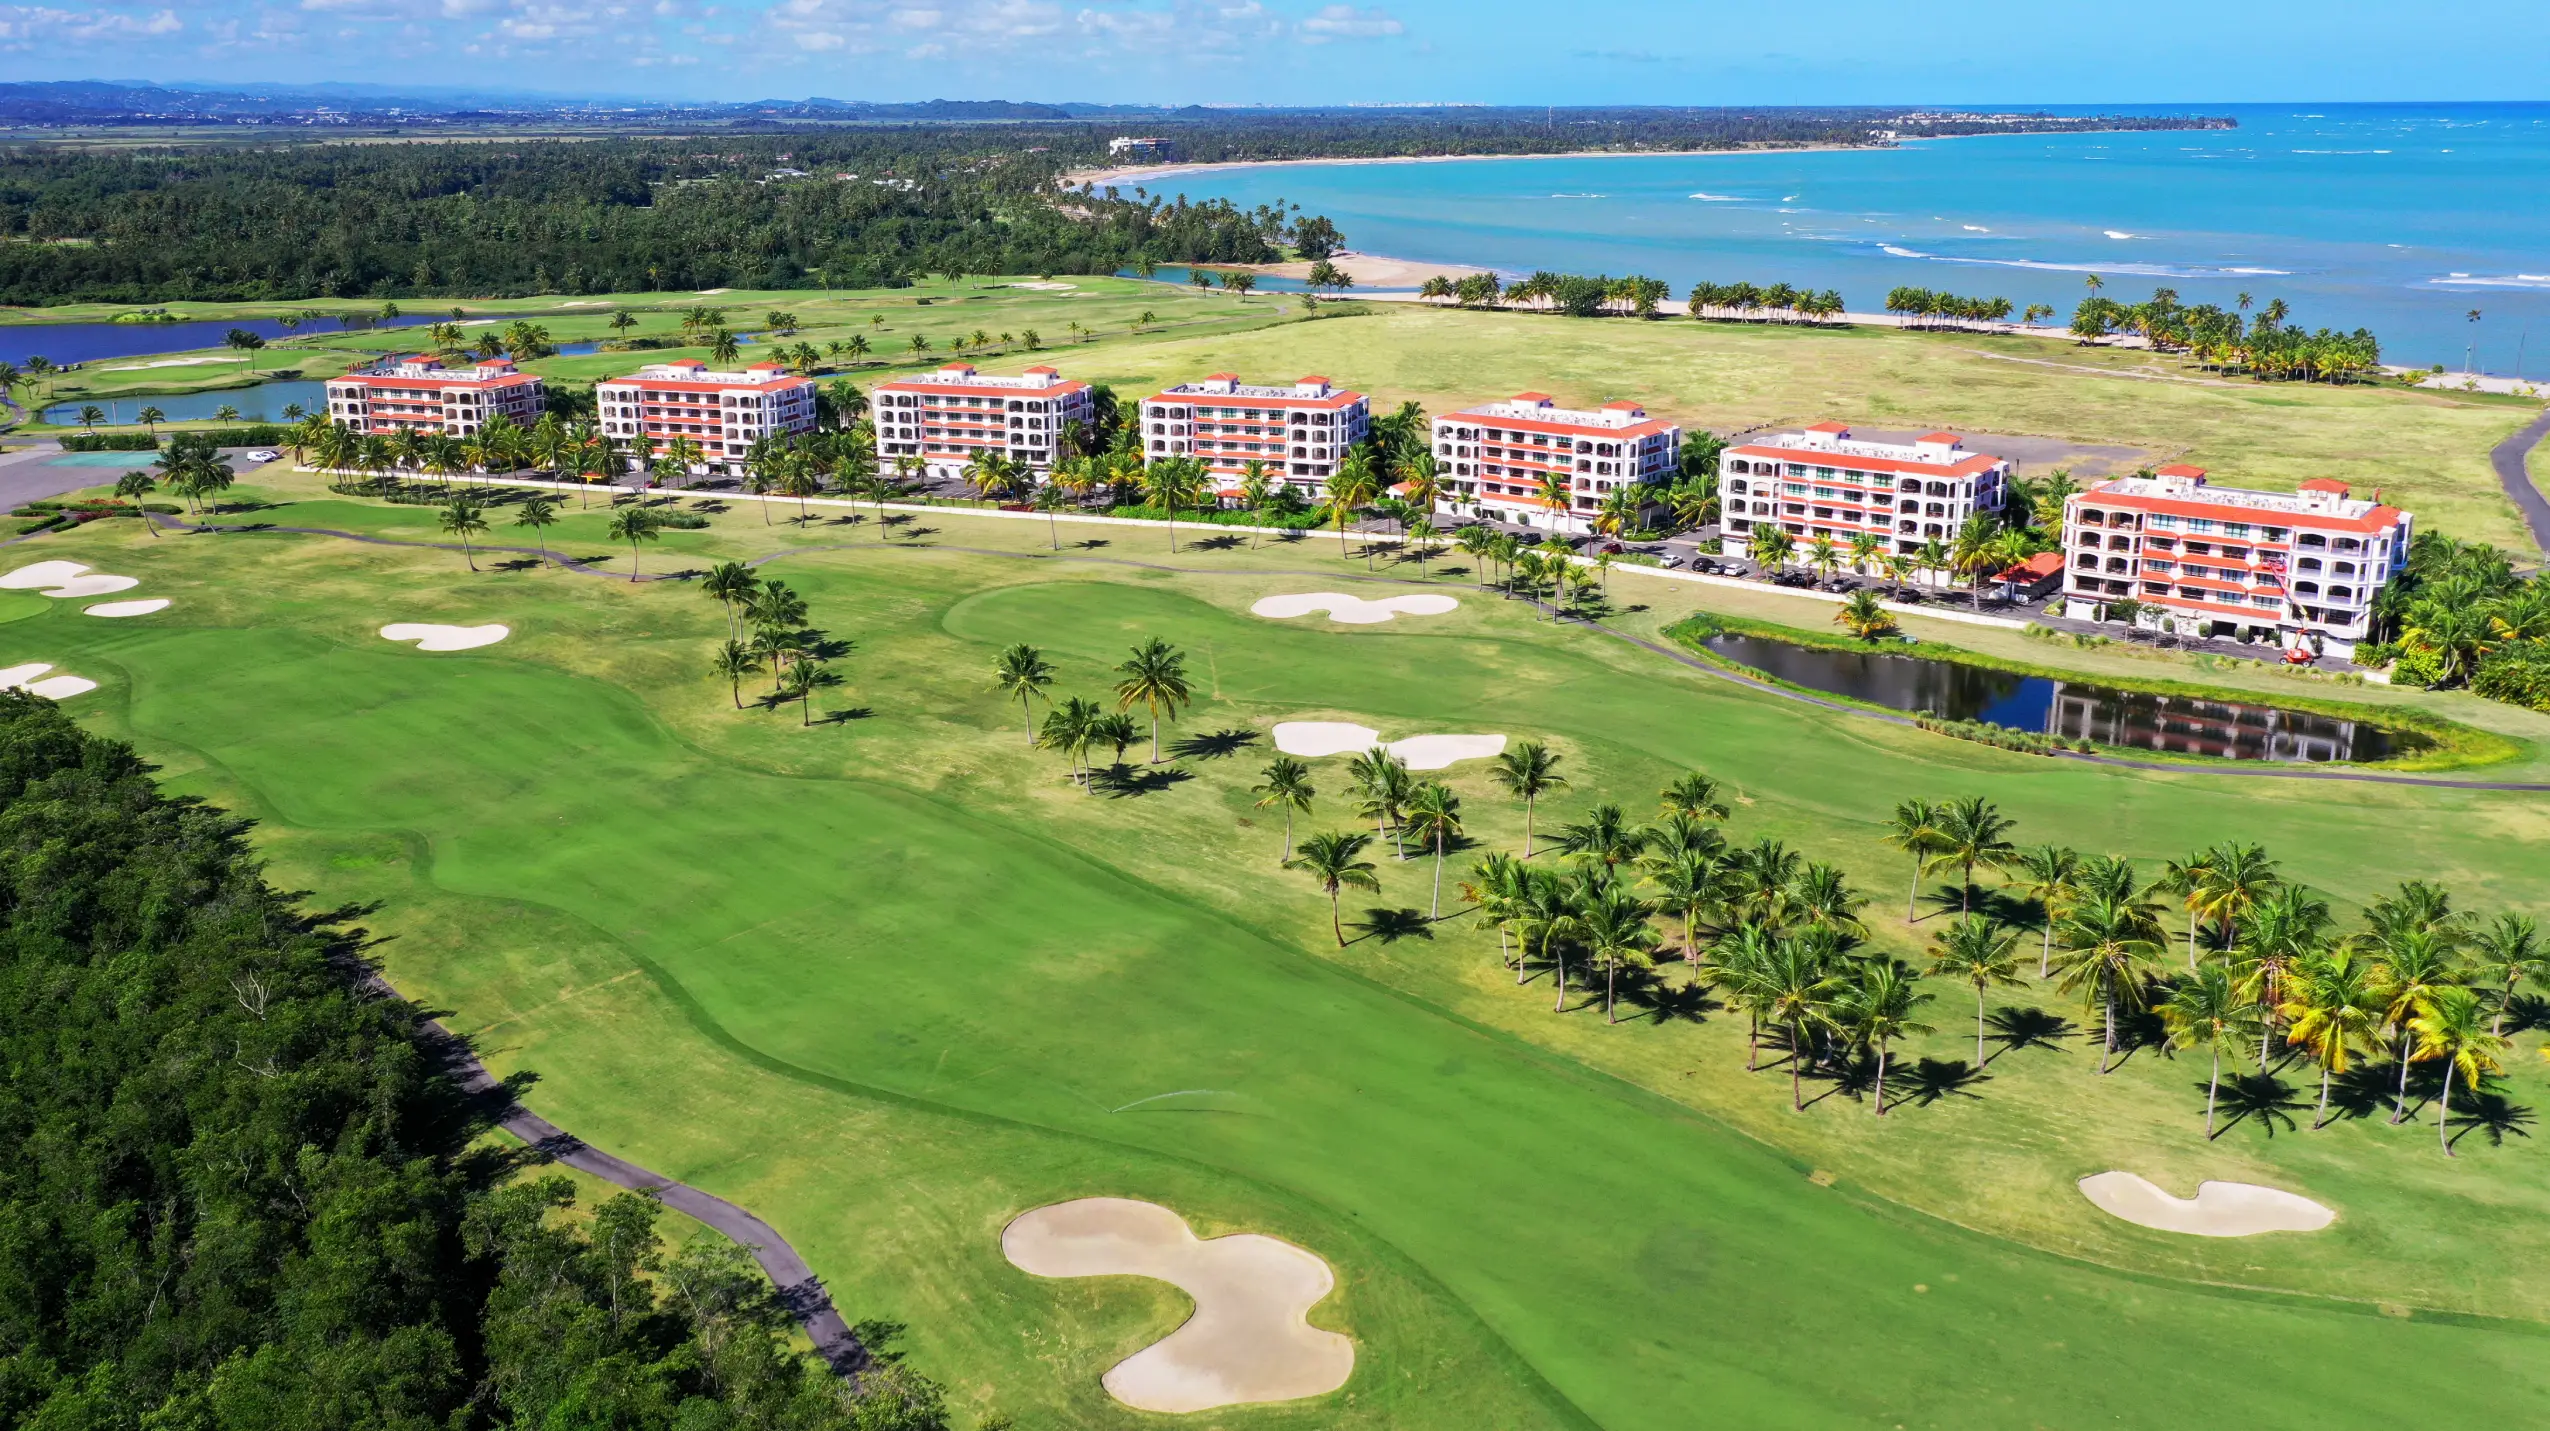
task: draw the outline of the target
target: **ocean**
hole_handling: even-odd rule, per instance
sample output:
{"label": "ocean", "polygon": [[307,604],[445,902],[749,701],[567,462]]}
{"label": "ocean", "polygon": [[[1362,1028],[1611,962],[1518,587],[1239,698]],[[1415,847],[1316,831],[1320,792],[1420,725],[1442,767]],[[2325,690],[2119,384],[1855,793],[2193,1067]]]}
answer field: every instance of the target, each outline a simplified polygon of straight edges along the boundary
{"label": "ocean", "polygon": [[2054,306],[2066,319],[2095,274],[2108,298],[2134,303],[2167,286],[2185,303],[2286,302],[2292,324],[2377,333],[2385,361],[2535,377],[2550,375],[2550,104],[2188,106],[2173,111],[2232,115],[2237,129],[1915,140],[1884,150],[1237,167],[1142,180],[1151,191],[1256,205],[1282,198],[1335,221],[1356,251],[1418,261],[1665,278],[1679,294],[1699,280],[1837,288],[1854,311],[1875,311],[1898,284]]}

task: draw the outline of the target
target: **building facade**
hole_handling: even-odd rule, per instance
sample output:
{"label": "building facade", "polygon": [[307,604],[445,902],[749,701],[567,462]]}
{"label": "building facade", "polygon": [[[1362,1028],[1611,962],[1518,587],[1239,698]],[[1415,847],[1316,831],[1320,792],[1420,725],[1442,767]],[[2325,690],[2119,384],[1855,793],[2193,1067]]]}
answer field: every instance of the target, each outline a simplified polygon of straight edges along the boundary
{"label": "building facade", "polygon": [[690,465],[696,475],[740,472],[754,443],[765,436],[813,431],[817,424],[815,385],[809,378],[793,376],[779,363],[757,363],[740,372],[713,371],[699,360],[649,365],[630,375],[597,383],[596,398],[601,429],[638,460],[650,460],[677,439],[687,439],[699,449],[699,458]]}
{"label": "building facade", "polygon": [[545,385],[540,377],[519,372],[509,358],[486,359],[467,369],[447,369],[437,357],[421,354],[395,359],[367,370],[330,379],[326,384],[328,415],[333,424],[371,434],[413,430],[420,434],[473,435],[498,414],[526,428],[538,420],[545,405]]}
{"label": "building facade", "polygon": [[1626,489],[1639,491],[1641,516],[1679,471],[1681,428],[1651,417],[1635,402],[1613,401],[1593,410],[1563,409],[1547,394],[1526,393],[1433,418],[1432,437],[1438,473],[1438,507],[1453,513],[1571,533],[1587,533],[1613,493]]}
{"label": "building facade", "polygon": [[2406,570],[2412,516],[2380,502],[2351,499],[2347,483],[2316,478],[2287,493],[2210,486],[2203,468],[2173,464],[2151,475],[2112,480],[2066,499],[2064,533],[2066,614],[2082,619],[2106,619],[2117,602],[2134,601],[2142,624],[2192,623],[2205,635],[2275,636],[2288,648],[2347,658],[2371,628],[2371,604],[2381,588]]}
{"label": "building facade", "polygon": [[1312,495],[1320,492],[1350,449],[1370,433],[1369,401],[1363,393],[1336,389],[1324,375],[1304,376],[1288,387],[1243,384],[1235,374],[1219,373],[1163,390],[1138,404],[1145,459],[1189,454],[1224,483],[1236,479],[1252,460],[1263,462],[1268,476]]}
{"label": "building facade", "polygon": [[1769,524],[1786,531],[1802,547],[1821,535],[1843,545],[1862,533],[1881,536],[1891,553],[1914,554],[1928,541],[1951,539],[1967,517],[2001,512],[2016,465],[2008,459],[1967,450],[1960,435],[1933,431],[1908,444],[1856,441],[1845,423],[1824,422],[1795,433],[1783,433],[1729,447],[1720,457],[1722,528],[1728,553],[1740,552],[1757,529]]}
{"label": "building facade", "polygon": [[930,374],[880,383],[872,393],[871,410],[880,462],[891,468],[901,459],[916,459],[930,478],[958,478],[977,454],[996,453],[1016,462],[1041,480],[1058,460],[1066,423],[1093,423],[1095,406],[1088,384],[1064,380],[1053,366],[1030,367],[1018,376],[985,375],[969,364],[951,363]]}

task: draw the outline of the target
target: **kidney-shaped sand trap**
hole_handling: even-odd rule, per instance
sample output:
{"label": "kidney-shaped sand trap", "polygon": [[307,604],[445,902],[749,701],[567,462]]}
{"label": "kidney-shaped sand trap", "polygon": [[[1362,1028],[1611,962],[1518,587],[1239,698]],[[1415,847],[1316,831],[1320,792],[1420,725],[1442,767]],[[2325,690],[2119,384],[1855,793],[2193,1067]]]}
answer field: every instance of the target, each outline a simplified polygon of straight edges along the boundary
{"label": "kidney-shaped sand trap", "polygon": [[16,688],[59,701],[95,690],[98,683],[89,679],[68,675],[44,677],[43,673],[53,669],[50,663],[34,662],[0,669],[0,690]]}
{"label": "kidney-shaped sand trap", "polygon": [[2081,1179],[2077,1186],[2094,1205],[2114,1216],[2145,1227],[2197,1236],[2234,1237],[2281,1231],[2317,1231],[2335,1220],[2334,1211],[2309,1199],[2277,1188],[2234,1182],[2207,1181],[2199,1184],[2195,1199],[2177,1198],[2139,1175],[2121,1171],[2109,1171]]}
{"label": "kidney-shaped sand trap", "polygon": [[165,609],[171,605],[170,600],[162,598],[105,603],[89,606],[84,609],[84,614],[106,618],[126,618],[152,614]]}
{"label": "kidney-shaped sand trap", "polygon": [[12,571],[0,577],[0,589],[44,589],[43,594],[51,598],[64,599],[91,597],[129,589],[139,584],[138,578],[90,571],[83,563],[56,560],[35,563]]}
{"label": "kidney-shaped sand trap", "polygon": [[381,628],[379,634],[388,640],[416,642],[419,650],[439,652],[467,650],[500,642],[510,634],[509,626],[493,623],[475,626],[462,626],[426,623],[392,623]]}
{"label": "kidney-shaped sand trap", "polygon": [[1373,601],[1345,594],[1321,592],[1272,596],[1259,600],[1250,608],[1253,615],[1281,619],[1325,611],[1333,622],[1345,624],[1376,624],[1390,621],[1400,614],[1443,614],[1456,609],[1459,603],[1452,596],[1428,594],[1396,596]]}
{"label": "kidney-shaped sand trap", "polygon": [[1385,743],[1374,729],[1343,722],[1279,722],[1272,728],[1276,748],[1283,753],[1310,758],[1359,753],[1380,745],[1415,770],[1440,770],[1459,760],[1495,757],[1503,751],[1507,737],[1501,734],[1436,734],[1416,736]]}
{"label": "kidney-shaped sand trap", "polygon": [[1033,1209],[1011,1222],[1002,1234],[1002,1249],[1014,1266],[1044,1277],[1127,1275],[1155,1278],[1176,1285],[1193,1299],[1196,1311],[1176,1332],[1115,1365],[1102,1378],[1108,1393],[1131,1407],[1158,1412],[1194,1412],[1243,1403],[1283,1401],[1327,1393],[1345,1384],[1354,1366],[1354,1345],[1348,1337],[1309,1326],[1304,1315],[1334,1288],[1334,1277],[1324,1260],[1298,1246],[1256,1233],[1199,1240],[1179,1215],[1154,1203],[1099,1196]]}

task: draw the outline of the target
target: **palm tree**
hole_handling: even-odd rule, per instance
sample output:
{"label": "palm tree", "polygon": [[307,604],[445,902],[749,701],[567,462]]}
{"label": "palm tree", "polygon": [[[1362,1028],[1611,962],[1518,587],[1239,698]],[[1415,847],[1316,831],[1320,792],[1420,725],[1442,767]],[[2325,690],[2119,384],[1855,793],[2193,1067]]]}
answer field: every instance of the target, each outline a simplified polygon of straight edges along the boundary
{"label": "palm tree", "polygon": [[1309,813],[1317,790],[1310,780],[1310,769],[1304,761],[1288,755],[1280,755],[1264,770],[1265,782],[1252,788],[1252,793],[1258,796],[1255,808],[1264,809],[1280,807],[1285,811],[1285,831],[1283,859],[1288,860],[1292,857],[1293,820],[1295,812]]}
{"label": "palm tree", "polygon": [[2286,1044],[2304,1049],[2320,1066],[2322,1079],[2314,1130],[2325,1125],[2332,1077],[2347,1071],[2356,1050],[2377,1047],[2384,1009],[2370,969],[2354,950],[2342,945],[2306,962],[2288,984],[2281,1012],[2288,1021]]}
{"label": "palm tree", "polygon": [[1719,783],[1712,777],[1696,771],[1677,777],[1660,792],[1660,806],[1663,814],[1682,816],[1697,820],[1723,821],[1729,818],[1729,809],[1721,797]]}
{"label": "palm tree", "polygon": [[1303,869],[1316,880],[1332,902],[1332,929],[1339,948],[1346,947],[1342,931],[1341,890],[1349,886],[1379,892],[1380,886],[1373,864],[1358,858],[1372,837],[1359,832],[1323,832],[1304,838],[1298,852],[1283,862],[1285,868]]}
{"label": "palm tree", "polygon": [[731,638],[720,646],[712,662],[715,673],[730,680],[730,694],[736,709],[741,710],[740,693],[740,680],[758,673],[760,663],[757,655],[741,641]]}
{"label": "palm tree", "polygon": [[1864,641],[1872,641],[1893,631],[1896,626],[1895,620],[1874,591],[1864,588],[1852,592],[1834,614],[1834,622],[1843,626],[1854,638]]}
{"label": "palm tree", "polygon": [[1021,642],[1003,650],[997,659],[995,668],[996,688],[1020,700],[1030,746],[1036,743],[1031,701],[1046,698],[1043,691],[1054,679],[1055,670],[1036,647]]}
{"label": "palm tree", "polygon": [[1645,846],[1642,834],[1629,825],[1624,811],[1617,804],[1605,803],[1595,807],[1584,821],[1562,827],[1557,842],[1558,848],[1566,856],[1611,869],[1634,860]]}
{"label": "palm tree", "polygon": [[1693,847],[1651,856],[1643,862],[1647,880],[1658,892],[1660,909],[1676,914],[1682,922],[1683,959],[1695,968],[1702,962],[1696,934],[1700,915],[1723,905],[1726,891],[1727,862],[1723,852]]}
{"label": "palm tree", "polygon": [[2470,936],[2476,962],[2475,971],[2493,979],[2502,978],[2502,989],[2492,1000],[2491,1032],[2502,1034],[2504,1014],[2519,981],[2529,978],[2538,984],[2550,979],[2550,956],[2541,945],[2536,923],[2532,918],[2505,912],[2492,924]]}
{"label": "palm tree", "polygon": [[166,420],[164,412],[154,406],[144,406],[137,415],[137,420],[155,437],[155,424]]}
{"label": "palm tree", "polygon": [[2295,966],[2320,951],[2330,916],[2328,905],[2300,886],[2283,885],[2242,913],[2227,944],[2237,962],[2242,992],[2261,1010],[2260,1071],[2264,1075],[2274,1039],[2275,1017],[2283,996],[2283,982]]}
{"label": "palm tree", "polygon": [[2054,929],[2072,898],[2078,893],[2082,858],[2073,849],[2046,844],[2023,849],[2004,864],[2005,872],[2016,871],[2018,878],[2012,882],[2042,910],[2042,937],[2038,978],[2048,977]]}
{"label": "palm tree", "polygon": [[1355,447],[1350,450],[1326,485],[1326,493],[1331,520],[1338,534],[1341,557],[1345,552],[1345,531],[1359,510],[1376,499],[1379,489],[1364,447]]}
{"label": "palm tree", "polygon": [[[147,472],[135,470],[124,473],[117,481],[113,490],[115,497],[131,500],[140,507],[140,499],[156,488],[157,483]],[[155,539],[158,534],[157,524],[144,512],[144,525]]]}
{"label": "palm tree", "polygon": [[2016,932],[1987,919],[1963,917],[1933,938],[1930,974],[1953,977],[1972,986],[1977,996],[1976,1069],[1985,1065],[1986,996],[1990,988],[2023,986],[2015,961]]}
{"label": "palm tree", "polygon": [[1104,713],[1097,704],[1082,697],[1072,695],[1050,709],[1039,731],[1038,744],[1065,752],[1074,783],[1087,790],[1081,766],[1081,757],[1095,737],[1095,728],[1104,718]]}
{"label": "palm tree", "polygon": [[2104,1019],[2104,1044],[2100,1074],[2109,1073],[2116,1047],[2117,1008],[2139,1006],[2147,986],[2147,966],[2161,955],[2166,943],[2151,905],[2138,899],[2098,893],[2080,902],[2061,923],[2057,939],[2065,953],[2055,963],[2062,991],[2082,993],[2085,1005],[2100,1010]]}
{"label": "palm tree", "polygon": [[1770,944],[1761,967],[1751,974],[1756,983],[1762,1022],[1789,1030],[1793,1111],[1803,1113],[1802,1066],[1807,1053],[1807,1032],[1832,1027],[1833,1002],[1845,983],[1833,969],[1823,942],[1800,938],[1780,938]]}
{"label": "palm tree", "polygon": [[476,571],[471,543],[472,536],[485,533],[489,529],[479,506],[457,497],[441,510],[439,518],[440,530],[460,537],[471,571]]}
{"label": "palm tree", "polygon": [[104,409],[92,404],[81,407],[78,416],[79,424],[84,430],[93,429],[97,423],[105,420],[106,414]]}
{"label": "palm tree", "polygon": [[545,496],[536,496],[525,501],[513,525],[534,530],[540,551],[545,559],[545,528],[557,521],[557,508],[555,499]]}
{"label": "palm tree", "polygon": [[1656,933],[1648,922],[1655,909],[1632,895],[1610,876],[1587,877],[1587,897],[1579,902],[1575,931],[1593,957],[1603,966],[1606,978],[1606,1023],[1616,1024],[1617,975],[1621,967],[1652,968]]}
{"label": "palm tree", "polygon": [[2476,991],[2461,986],[2437,989],[2425,1012],[2411,1022],[2417,1037],[2417,1060],[2443,1060],[2446,1072],[2440,1102],[2439,1142],[2447,1156],[2455,1156],[2450,1133],[2450,1100],[2455,1074],[2460,1074],[2467,1085],[2477,1088],[2485,1076],[2502,1071],[2501,1059],[2508,1046],[2506,1039],[2483,1024],[2482,1001]]}
{"label": "palm tree", "polygon": [[2209,1142],[2216,1136],[2216,1113],[2223,1047],[2262,1033],[2254,1009],[2235,987],[2229,972],[2219,965],[2206,965],[2178,982],[2159,1010],[2173,1047],[2207,1046],[2211,1055],[2206,1128]]}
{"label": "palm tree", "polygon": [[1562,758],[1550,751],[1543,742],[1530,741],[1503,752],[1497,757],[1490,770],[1490,780],[1526,805],[1526,836],[1523,858],[1532,857],[1533,823],[1537,799],[1553,791],[1566,788],[1569,782],[1556,772]]}
{"label": "palm tree", "polygon": [[2197,912],[2227,934],[2243,919],[2282,888],[2275,863],[2260,844],[2226,844],[2210,852],[2197,876],[2193,894]]}
{"label": "palm tree", "polygon": [[1892,1039],[1930,1033],[1931,1027],[1915,1020],[1914,1014],[1935,996],[1918,988],[1916,971],[1899,959],[1871,960],[1860,967],[1857,981],[1844,987],[1835,1003],[1836,1022],[1849,1031],[1862,1046],[1873,1048],[1878,1057],[1871,1112],[1880,1117],[1886,1113],[1885,1084]]}
{"label": "palm tree", "polygon": [[2441,993],[2460,984],[2462,974],[2456,964],[2457,940],[2454,931],[2432,927],[2408,926],[2396,928],[2380,938],[2373,988],[2384,1004],[2384,1020],[2398,1036],[2399,1079],[2391,1125],[2407,1120],[2406,1091],[2416,1020],[2430,1012]]}
{"label": "palm tree", "polygon": [[1433,847],[1435,862],[1429,918],[1440,919],[1440,887],[1447,841],[1462,834],[1461,801],[1448,786],[1438,781],[1420,785],[1408,799],[1402,812],[1404,829]]}
{"label": "palm tree", "polygon": [[[1407,764],[1378,744],[1353,756],[1349,768],[1350,787],[1361,796],[1356,813],[1376,820],[1376,838],[1387,837],[1398,830],[1403,807],[1414,795],[1416,784]],[[1404,835],[1400,836],[1398,859],[1405,861]]]}
{"label": "palm tree", "polygon": [[1917,902],[1921,877],[1930,863],[1945,848],[1940,809],[1927,800],[1913,799],[1899,802],[1890,818],[1884,842],[1910,855],[1913,864],[1912,877],[1907,903],[1907,923],[1917,922]]}
{"label": "palm tree", "polygon": [[801,726],[811,727],[811,697],[815,690],[840,683],[840,677],[818,660],[799,659],[790,666],[786,684],[781,694],[782,698],[793,698],[801,701]]}
{"label": "palm tree", "polygon": [[2198,851],[2180,860],[2165,862],[2161,876],[2151,886],[2153,892],[2179,896],[2188,916],[2186,939],[2188,967],[2192,972],[2197,966],[2197,929],[2203,902],[2201,891],[2210,875],[2209,862],[2220,854],[2219,848]]}
{"label": "palm tree", "polygon": [[613,514],[607,532],[611,539],[625,541],[630,544],[632,551],[632,583],[639,578],[639,551],[642,543],[661,539],[660,519],[654,510],[639,505],[631,505]]}
{"label": "palm tree", "polygon": [[1120,710],[1140,704],[1150,711],[1152,734],[1151,763],[1160,763],[1159,725],[1163,710],[1174,720],[1181,705],[1192,703],[1191,688],[1185,674],[1183,655],[1156,636],[1140,646],[1116,670],[1123,678],[1115,688]]}
{"label": "palm tree", "polygon": [[760,579],[743,562],[727,561],[716,564],[702,581],[700,588],[703,594],[719,600],[725,611],[730,635],[739,635],[738,607],[751,601],[760,589]]}
{"label": "palm tree", "polygon": [[1956,866],[1962,871],[1961,911],[1970,914],[1974,872],[1978,864],[2000,865],[2016,855],[2016,848],[2005,836],[2017,823],[2001,815],[1996,806],[1977,796],[1952,801],[1938,811],[1939,848],[1932,861],[1936,867]]}

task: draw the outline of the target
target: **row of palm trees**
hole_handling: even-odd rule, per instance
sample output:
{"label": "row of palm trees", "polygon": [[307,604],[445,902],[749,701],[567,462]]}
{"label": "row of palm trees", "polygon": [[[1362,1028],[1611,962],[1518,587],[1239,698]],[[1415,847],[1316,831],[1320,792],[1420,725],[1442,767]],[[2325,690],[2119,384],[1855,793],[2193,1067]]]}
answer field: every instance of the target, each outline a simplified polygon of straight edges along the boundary
{"label": "row of palm trees", "polygon": [[1705,281],[1693,284],[1686,301],[1688,316],[1707,320],[1822,324],[1846,312],[1843,297],[1836,291],[1799,288],[1782,281],[1762,288],[1747,282],[1720,284]]}
{"label": "row of palm trees", "polygon": [[[2002,297],[1970,297],[1913,286],[1898,286],[1888,292],[1884,310],[1907,320],[1906,326],[1925,328],[1978,324],[2004,325],[2014,310],[2010,301]],[[2021,321],[2032,324],[2044,317],[2051,316],[2054,310],[2049,305],[2035,304],[2028,307]]]}
{"label": "row of palm trees", "polygon": [[2026,527],[2007,526],[1989,514],[1977,513],[1965,519],[1952,539],[1929,538],[1914,553],[1897,552],[1882,533],[1856,532],[1841,541],[1821,533],[1801,543],[1795,535],[1770,522],[1757,523],[1747,540],[1747,554],[1765,572],[1798,565],[1827,580],[1844,568],[1863,576],[1881,576],[1899,589],[1923,573],[1943,573],[1968,581],[1978,607],[1984,581],[2052,547],[2042,535]]}
{"label": "row of palm trees", "polygon": [[2289,309],[2282,299],[2271,300],[2250,319],[2251,295],[2242,292],[2229,310],[2210,304],[2182,305],[2175,289],[2158,288],[2146,303],[2127,305],[2101,296],[2103,281],[2093,274],[2086,280],[2090,291],[2073,315],[2069,331],[2085,344],[2121,331],[2139,335],[2154,351],[2187,353],[2202,367],[2223,371],[2244,371],[2261,380],[2359,381],[2380,372],[2380,345],[2375,335],[2361,328],[2345,334],[2287,326]]}

